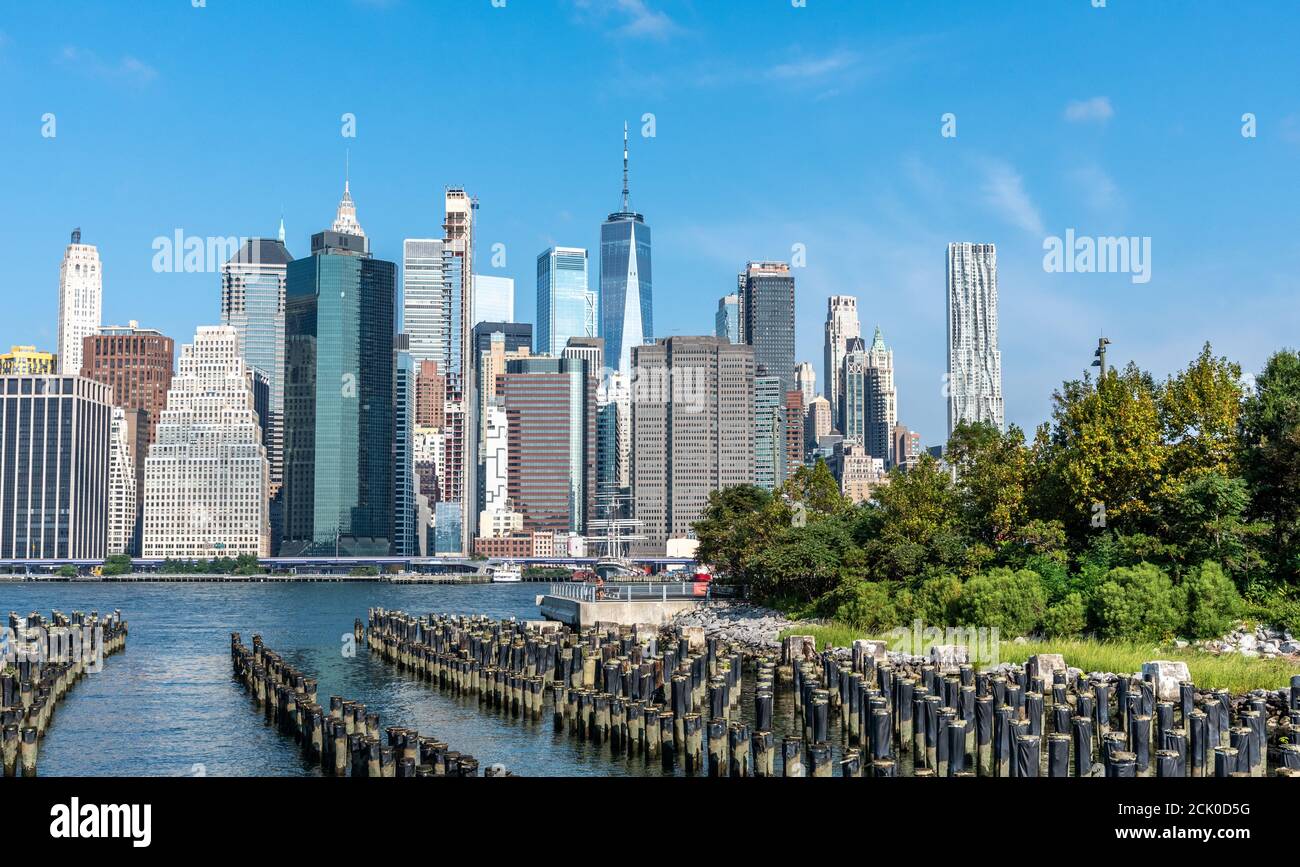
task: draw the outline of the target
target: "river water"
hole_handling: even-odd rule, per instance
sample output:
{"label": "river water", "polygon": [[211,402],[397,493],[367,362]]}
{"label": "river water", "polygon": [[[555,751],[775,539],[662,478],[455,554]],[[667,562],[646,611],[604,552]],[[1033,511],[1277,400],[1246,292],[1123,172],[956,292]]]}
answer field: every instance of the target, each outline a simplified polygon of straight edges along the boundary
{"label": "river water", "polygon": [[[231,677],[229,634],[237,630],[248,645],[254,632],[298,669],[317,676],[320,701],[334,694],[361,701],[381,716],[381,726],[402,725],[447,742],[453,750],[474,755],[483,767],[497,762],[525,776],[612,776],[665,774],[658,762],[647,763],[642,757],[611,758],[608,745],[592,745],[553,728],[549,711],[537,722],[480,708],[477,696],[453,696],[391,668],[361,645],[349,656],[343,648],[354,621],[372,605],[417,614],[439,612],[537,619],[536,597],[545,584],[395,586],[381,583],[305,583],[157,584],[0,582],[0,614],[121,610],[130,627],[126,651],[107,658],[102,672],[84,677],[59,704],[39,753],[40,775],[93,776],[288,776],[320,773],[303,761],[298,744],[266,724],[243,687]],[[790,725],[790,703],[779,696],[775,722],[778,765],[780,737]],[[752,725],[752,675],[747,669],[742,710]]]}

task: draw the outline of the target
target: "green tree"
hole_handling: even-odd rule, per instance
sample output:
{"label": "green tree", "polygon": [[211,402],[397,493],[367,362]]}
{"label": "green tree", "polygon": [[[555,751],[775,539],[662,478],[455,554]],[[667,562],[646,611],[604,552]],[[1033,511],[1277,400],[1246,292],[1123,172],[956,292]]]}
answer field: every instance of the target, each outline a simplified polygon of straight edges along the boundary
{"label": "green tree", "polygon": [[[1080,542],[1098,526],[1117,527],[1130,532],[1146,527],[1166,487],[1165,466],[1167,455],[1154,384],[1150,376],[1130,363],[1123,371],[1110,370],[1094,384],[1089,379],[1066,383],[1054,396],[1053,418],[1049,436],[1040,448],[1040,458],[1046,461],[1050,506],[1060,510],[1059,518],[1070,536]],[[1104,524],[1096,520],[1104,514]]]}
{"label": "green tree", "polygon": [[1217,563],[1245,587],[1249,582],[1249,573],[1258,568],[1251,543],[1266,530],[1261,525],[1249,523],[1246,518],[1249,501],[1249,492],[1244,479],[1227,477],[1217,472],[1197,476],[1182,485],[1163,510],[1166,538],[1170,544],[1178,570],[1210,560]]}
{"label": "green tree", "polygon": [[1215,358],[1208,341],[1196,359],[1185,369],[1167,380],[1158,395],[1159,413],[1165,441],[1169,449],[1166,472],[1175,484],[1184,484],[1206,474],[1232,475],[1236,471],[1238,456],[1238,436],[1243,396],[1240,366],[1224,357]]}
{"label": "green tree", "polygon": [[1226,575],[1217,562],[1210,561],[1188,572],[1183,581],[1183,589],[1185,593],[1187,618],[1186,633],[1190,638],[1207,639],[1221,637],[1231,629],[1243,610],[1243,603],[1231,578]]}
{"label": "green tree", "polygon": [[697,558],[718,568],[726,578],[743,583],[747,577],[745,566],[762,544],[773,536],[776,528],[766,526],[773,499],[768,491],[754,485],[739,485],[711,492],[701,518],[692,526],[699,542]]}
{"label": "green tree", "polygon": [[801,466],[784,482],[782,493],[787,500],[803,504],[807,511],[810,521],[838,515],[850,508],[851,504],[841,493],[840,486],[823,460],[819,458],[813,467]]}
{"label": "green tree", "polygon": [[960,530],[958,497],[950,476],[928,453],[911,470],[894,469],[889,476],[889,483],[878,489],[875,504],[867,508],[864,517],[858,521],[855,530],[878,579],[907,581],[914,585],[931,572],[944,569],[961,570],[966,566],[966,546]]}
{"label": "green tree", "polygon": [[128,574],[133,570],[133,563],[130,555],[120,554],[114,554],[107,557],[104,562],[102,569],[102,574],[106,576],[116,576]]}
{"label": "green tree", "polygon": [[1245,401],[1241,419],[1242,461],[1244,476],[1251,492],[1250,515],[1254,519],[1268,522],[1271,528],[1265,548],[1277,578],[1293,585],[1300,575],[1300,354],[1285,349],[1272,356],[1255,379],[1254,391]]}
{"label": "green tree", "polygon": [[1011,540],[1016,532],[1026,521],[1026,486],[1031,455],[1026,446],[1023,432],[1013,424],[1004,434],[991,424],[961,422],[952,433],[945,458],[956,471],[958,494],[964,531],[972,538],[996,547]]}

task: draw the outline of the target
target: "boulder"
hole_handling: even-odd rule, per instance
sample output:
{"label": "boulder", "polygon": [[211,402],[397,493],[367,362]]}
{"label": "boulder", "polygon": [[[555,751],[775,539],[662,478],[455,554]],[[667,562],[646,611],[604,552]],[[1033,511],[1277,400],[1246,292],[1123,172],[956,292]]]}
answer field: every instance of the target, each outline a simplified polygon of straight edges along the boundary
{"label": "boulder", "polygon": [[859,639],[853,641],[853,650],[860,652],[863,657],[870,657],[878,662],[886,659],[888,647],[888,642],[881,640],[875,640]]}
{"label": "boulder", "polygon": [[1044,689],[1050,692],[1053,682],[1055,671],[1068,671],[1062,654],[1036,654],[1029,657],[1028,666],[1032,674],[1042,678],[1044,685]]}
{"label": "boulder", "polygon": [[1164,701],[1176,701],[1180,694],[1179,683],[1192,680],[1186,663],[1179,661],[1151,661],[1143,664],[1141,673],[1143,678],[1152,682],[1157,700]]}

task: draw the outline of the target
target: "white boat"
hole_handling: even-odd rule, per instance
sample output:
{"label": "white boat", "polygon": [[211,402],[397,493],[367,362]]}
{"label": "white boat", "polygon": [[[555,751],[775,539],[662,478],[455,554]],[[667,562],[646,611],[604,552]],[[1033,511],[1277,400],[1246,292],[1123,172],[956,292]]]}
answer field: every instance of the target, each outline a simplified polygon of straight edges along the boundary
{"label": "white boat", "polygon": [[522,572],[518,566],[512,563],[506,563],[498,567],[492,574],[492,583],[517,583],[522,581]]}

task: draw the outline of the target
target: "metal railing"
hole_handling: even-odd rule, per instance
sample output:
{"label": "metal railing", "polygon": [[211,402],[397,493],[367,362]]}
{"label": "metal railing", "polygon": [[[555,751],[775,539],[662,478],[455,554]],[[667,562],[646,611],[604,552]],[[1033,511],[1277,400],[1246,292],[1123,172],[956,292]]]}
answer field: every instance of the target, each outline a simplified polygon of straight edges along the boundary
{"label": "metal railing", "polygon": [[706,601],[712,597],[709,583],[691,582],[660,583],[656,582],[608,583],[600,587],[590,582],[570,582],[566,583],[551,583],[548,595],[585,602],[610,601],[661,601],[691,599]]}

